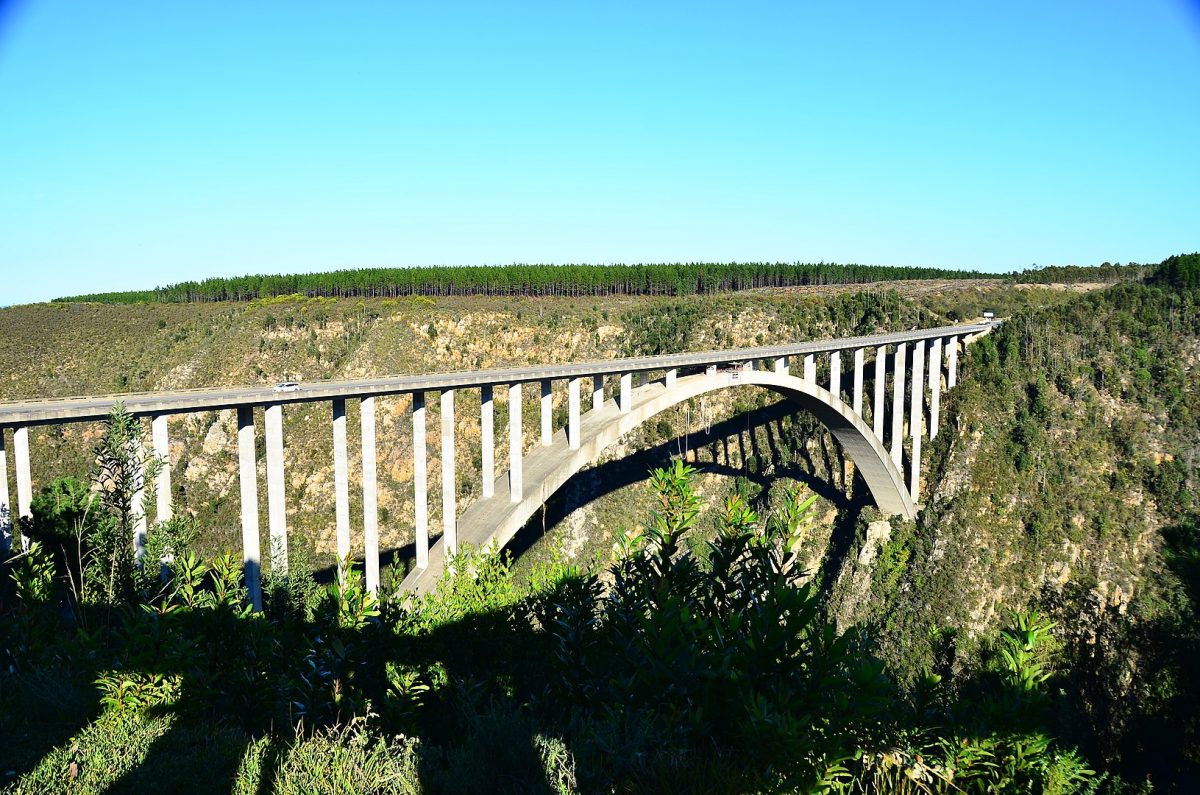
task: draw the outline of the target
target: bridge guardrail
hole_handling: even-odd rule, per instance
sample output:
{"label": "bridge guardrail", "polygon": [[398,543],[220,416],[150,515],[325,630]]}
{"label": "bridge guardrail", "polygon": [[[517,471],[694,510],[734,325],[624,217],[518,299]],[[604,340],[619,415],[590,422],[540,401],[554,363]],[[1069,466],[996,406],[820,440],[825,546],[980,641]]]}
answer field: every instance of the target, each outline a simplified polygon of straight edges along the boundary
{"label": "bridge guardrail", "polygon": [[297,392],[281,393],[273,391],[273,385],[255,385],[69,397],[44,400],[0,402],[0,426],[33,425],[103,419],[119,399],[134,415],[167,414],[230,408],[240,406],[324,401],[338,398],[439,391],[462,388],[536,382],[586,376],[622,374],[704,366],[729,362],[811,355],[959,335],[984,333],[997,324],[986,322],[872,335],[723,350],[694,352],[486,370],[396,376],[342,381],[302,382]]}

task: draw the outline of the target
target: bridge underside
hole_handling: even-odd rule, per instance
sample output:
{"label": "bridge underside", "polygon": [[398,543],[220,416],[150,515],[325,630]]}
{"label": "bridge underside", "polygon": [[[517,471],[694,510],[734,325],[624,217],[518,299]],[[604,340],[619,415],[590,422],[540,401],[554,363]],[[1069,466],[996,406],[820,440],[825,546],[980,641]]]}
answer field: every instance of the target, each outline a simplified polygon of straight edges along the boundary
{"label": "bridge underside", "polygon": [[[580,422],[580,443],[578,449],[570,449],[565,428],[557,433],[551,445],[538,447],[523,458],[524,488],[519,502],[510,500],[507,471],[496,479],[493,497],[476,499],[458,518],[458,542],[480,548],[502,548],[573,475],[594,462],[616,441],[657,414],[684,401],[716,390],[751,384],[770,389],[791,399],[826,425],[856,465],[882,513],[913,518],[916,512],[903,478],[877,436],[845,403],[823,388],[794,376],[768,371],[744,370],[680,377],[669,388],[661,380],[633,390],[631,408],[623,413],[614,399],[582,416]],[[442,539],[430,548],[428,568],[412,570],[400,588],[421,593],[433,590],[444,569],[445,551]]]}

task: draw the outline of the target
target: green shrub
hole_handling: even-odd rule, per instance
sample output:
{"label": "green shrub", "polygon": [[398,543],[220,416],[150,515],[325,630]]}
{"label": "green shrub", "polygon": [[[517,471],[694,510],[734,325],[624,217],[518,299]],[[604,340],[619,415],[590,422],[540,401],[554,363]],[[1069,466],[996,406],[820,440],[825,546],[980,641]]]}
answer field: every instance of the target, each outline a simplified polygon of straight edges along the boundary
{"label": "green shrub", "polygon": [[[1080,755],[1054,737],[1053,624],[1036,613],[1016,614],[995,643],[994,668],[948,687],[949,666],[926,676],[915,695],[896,688],[861,631],[837,632],[798,558],[816,496],[787,491],[765,521],[736,495],[727,500],[715,537],[696,555],[694,533],[700,506],[689,467],[677,462],[650,475],[656,505],[644,529],[619,535],[619,558],[603,572],[588,572],[555,557],[534,569],[528,586],[516,582],[506,557],[463,548],[430,595],[376,599],[348,559],[308,615],[287,596],[266,614],[251,614],[238,558],[224,553],[204,562],[186,547],[186,533],[164,532],[169,578],[156,590],[142,589],[125,608],[98,613],[96,630],[69,643],[25,630],[6,616],[4,632],[24,632],[19,643],[6,644],[16,669],[27,670],[38,652],[54,649],[76,679],[90,675],[101,718],[65,748],[48,751],[17,787],[46,786],[74,774],[82,791],[97,791],[113,781],[146,782],[152,770],[172,781],[179,771],[160,771],[160,755],[129,743],[162,742],[180,756],[180,768],[210,764],[178,744],[202,736],[204,726],[221,726],[207,744],[236,792],[269,786],[281,792],[529,791],[867,791],[919,784],[928,789],[1073,791],[1095,778]],[[29,618],[53,613],[51,558],[36,547],[16,578]],[[106,754],[114,760],[105,773],[95,766]],[[293,567],[288,580],[310,575]]]}

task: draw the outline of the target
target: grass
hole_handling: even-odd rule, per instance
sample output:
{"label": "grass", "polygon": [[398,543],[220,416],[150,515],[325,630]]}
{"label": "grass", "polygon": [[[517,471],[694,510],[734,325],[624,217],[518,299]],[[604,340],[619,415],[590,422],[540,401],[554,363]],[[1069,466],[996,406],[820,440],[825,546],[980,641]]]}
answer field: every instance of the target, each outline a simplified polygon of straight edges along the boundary
{"label": "grass", "polygon": [[359,726],[352,725],[285,742],[268,735],[253,737],[238,729],[207,724],[187,725],[175,717],[106,712],[65,743],[48,752],[27,775],[5,788],[13,794],[59,792],[86,795],[151,792],[230,793],[250,795],[261,792],[302,795],[345,793],[418,793],[423,791],[418,772],[418,744],[413,739],[372,737]]}

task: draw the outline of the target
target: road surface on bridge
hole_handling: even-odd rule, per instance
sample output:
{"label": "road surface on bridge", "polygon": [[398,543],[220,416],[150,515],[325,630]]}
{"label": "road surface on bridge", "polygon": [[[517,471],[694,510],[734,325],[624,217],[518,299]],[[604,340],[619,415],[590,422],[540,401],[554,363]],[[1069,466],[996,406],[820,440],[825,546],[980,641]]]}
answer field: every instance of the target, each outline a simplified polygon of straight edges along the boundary
{"label": "road surface on bridge", "polygon": [[118,400],[135,415],[181,413],[275,403],[301,403],[360,396],[431,392],[462,388],[554,380],[586,376],[629,373],[708,366],[738,360],[755,360],[798,356],[917,341],[953,335],[971,335],[989,330],[993,324],[985,322],[866,336],[840,338],[760,347],[613,359],[576,363],[537,365],[515,368],[383,377],[370,379],[301,383],[295,392],[275,392],[273,386],[242,386],[6,402],[0,402],[0,426],[6,427],[104,419]]}

